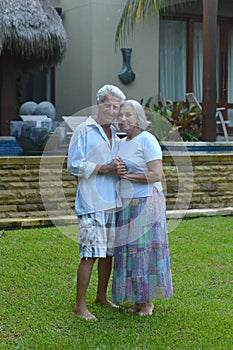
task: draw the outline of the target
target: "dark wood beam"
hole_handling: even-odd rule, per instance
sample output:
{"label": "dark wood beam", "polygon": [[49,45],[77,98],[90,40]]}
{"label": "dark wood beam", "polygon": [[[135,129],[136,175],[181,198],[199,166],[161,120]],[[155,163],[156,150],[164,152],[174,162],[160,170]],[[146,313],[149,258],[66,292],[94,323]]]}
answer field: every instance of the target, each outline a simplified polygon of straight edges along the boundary
{"label": "dark wood beam", "polygon": [[16,119],[16,72],[13,64],[11,58],[0,57],[0,136],[10,136],[10,122]]}
{"label": "dark wood beam", "polygon": [[204,0],[203,3],[203,103],[202,108],[203,112],[202,129],[202,141],[216,141],[216,122],[215,118],[216,108],[216,53],[217,31],[217,22],[218,0]]}
{"label": "dark wood beam", "polygon": [[186,88],[187,92],[193,92],[193,79],[194,73],[193,75],[194,57],[194,44],[193,46],[194,40],[194,23],[193,19],[189,19],[187,23],[187,30],[188,36],[187,34],[186,54],[187,58],[186,75]]}
{"label": "dark wood beam", "polygon": [[52,67],[51,68],[51,86],[50,88],[51,100],[50,102],[54,104],[54,107],[56,103],[55,98],[55,66],[54,66]]}

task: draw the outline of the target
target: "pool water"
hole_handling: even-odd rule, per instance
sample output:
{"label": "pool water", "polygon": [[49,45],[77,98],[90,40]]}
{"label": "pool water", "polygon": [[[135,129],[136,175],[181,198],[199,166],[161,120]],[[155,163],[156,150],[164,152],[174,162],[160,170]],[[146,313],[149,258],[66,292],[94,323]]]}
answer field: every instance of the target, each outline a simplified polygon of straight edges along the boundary
{"label": "pool water", "polygon": [[7,156],[19,156],[22,154],[23,150],[18,144],[16,140],[13,138],[7,138],[9,139],[2,138],[0,141],[0,157]]}
{"label": "pool water", "polygon": [[[198,152],[216,153],[219,152],[233,152],[233,142],[211,142],[213,143],[207,142],[185,142],[187,143],[181,142],[161,142],[161,147],[163,151],[172,151]],[[19,145],[14,137],[0,137],[0,157],[8,156],[41,155],[42,152],[30,152],[24,153],[23,149]],[[62,147],[60,151],[59,147],[57,150],[51,153],[60,154],[58,153],[65,154]],[[120,138],[125,135],[119,135]]]}

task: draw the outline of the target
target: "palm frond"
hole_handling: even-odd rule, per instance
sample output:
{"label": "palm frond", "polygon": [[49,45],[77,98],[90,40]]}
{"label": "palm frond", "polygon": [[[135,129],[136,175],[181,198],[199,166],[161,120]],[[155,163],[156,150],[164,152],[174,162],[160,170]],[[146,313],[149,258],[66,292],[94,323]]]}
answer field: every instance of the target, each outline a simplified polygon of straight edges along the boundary
{"label": "palm frond", "polygon": [[133,35],[133,32],[135,25],[144,20],[146,16],[149,17],[154,17],[157,11],[164,11],[171,6],[179,7],[189,2],[191,2],[194,0],[127,0],[122,12],[116,31],[115,36],[115,48],[119,47],[122,43],[128,39],[129,35]]}
{"label": "palm frond", "polygon": [[132,34],[136,23],[138,23],[145,18],[146,15],[150,16],[155,15],[156,11],[156,6],[157,0],[127,0],[122,12],[117,28],[115,36],[115,42],[116,48]]}

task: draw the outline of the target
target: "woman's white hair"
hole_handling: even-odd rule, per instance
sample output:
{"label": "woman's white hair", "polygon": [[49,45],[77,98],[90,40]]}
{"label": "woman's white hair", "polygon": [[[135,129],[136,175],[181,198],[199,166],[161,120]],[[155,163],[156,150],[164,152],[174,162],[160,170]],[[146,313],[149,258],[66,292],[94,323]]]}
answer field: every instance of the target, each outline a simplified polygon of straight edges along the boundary
{"label": "woman's white hair", "polygon": [[97,103],[98,103],[102,102],[104,98],[107,94],[111,94],[119,98],[123,101],[127,98],[126,97],[122,91],[116,86],[107,84],[100,88],[97,93]]}
{"label": "woman's white hair", "polygon": [[147,120],[143,106],[137,101],[135,100],[127,100],[121,103],[121,107],[128,105],[132,106],[133,109],[137,118],[138,123],[138,127],[142,130],[146,130],[150,124]]}

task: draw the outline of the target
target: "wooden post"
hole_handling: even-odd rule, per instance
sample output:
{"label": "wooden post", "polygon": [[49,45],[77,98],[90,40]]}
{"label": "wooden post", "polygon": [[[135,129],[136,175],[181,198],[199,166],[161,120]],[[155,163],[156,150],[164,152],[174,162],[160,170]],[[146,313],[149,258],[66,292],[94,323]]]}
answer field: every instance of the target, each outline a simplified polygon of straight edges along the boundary
{"label": "wooden post", "polygon": [[0,57],[0,136],[10,136],[10,122],[16,120],[16,71],[11,59],[4,57]]}
{"label": "wooden post", "polygon": [[203,104],[202,108],[203,112],[202,131],[202,141],[216,141],[216,121],[215,117],[216,111],[216,52],[217,30],[217,22],[218,0],[203,0]]}

